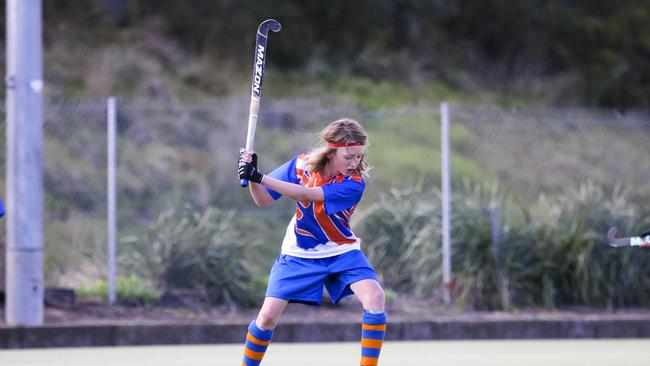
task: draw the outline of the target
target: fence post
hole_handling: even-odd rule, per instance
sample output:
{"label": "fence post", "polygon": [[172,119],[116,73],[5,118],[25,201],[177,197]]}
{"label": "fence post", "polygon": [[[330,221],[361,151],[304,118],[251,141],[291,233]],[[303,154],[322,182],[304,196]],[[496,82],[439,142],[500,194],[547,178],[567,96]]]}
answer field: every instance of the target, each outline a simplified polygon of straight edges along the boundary
{"label": "fence post", "polygon": [[451,198],[450,177],[449,150],[449,122],[448,103],[444,101],[441,105],[441,132],[442,180],[442,246],[443,286],[443,301],[448,307],[451,303],[451,257],[450,232],[451,228],[450,223],[451,207],[450,202]]}
{"label": "fence post", "polygon": [[500,221],[500,204],[496,201],[492,201],[488,210],[491,229],[491,235],[492,249],[497,265],[497,279],[499,288],[501,303],[504,310],[510,310],[510,300],[508,278],[504,273],[502,259],[501,226]]}
{"label": "fence post", "polygon": [[499,205],[496,201],[490,202],[489,213],[491,231],[492,249],[495,256],[499,261],[500,259],[501,246],[500,239],[500,220]]}
{"label": "fence post", "polygon": [[116,97],[109,97],[107,100],[107,157],[108,161],[107,178],[107,207],[108,263],[108,300],[110,304],[114,304],[116,300],[115,279],[116,235],[116,123]]}

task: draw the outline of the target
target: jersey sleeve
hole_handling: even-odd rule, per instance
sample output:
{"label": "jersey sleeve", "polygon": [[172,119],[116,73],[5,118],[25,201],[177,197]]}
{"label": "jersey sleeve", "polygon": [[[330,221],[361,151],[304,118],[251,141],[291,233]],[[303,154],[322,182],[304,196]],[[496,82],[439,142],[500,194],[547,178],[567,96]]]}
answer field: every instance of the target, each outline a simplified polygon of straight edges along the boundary
{"label": "jersey sleeve", "polygon": [[[270,176],[277,179],[287,182],[298,184],[298,179],[296,171],[296,164],[298,157],[296,156],[291,160],[285,163],[268,174]],[[267,190],[274,200],[278,199],[283,195],[269,188]]]}
{"label": "jersey sleeve", "polygon": [[350,209],[360,201],[366,183],[361,179],[347,179],[337,183],[330,183],[323,186],[325,209],[327,216],[346,209]]}

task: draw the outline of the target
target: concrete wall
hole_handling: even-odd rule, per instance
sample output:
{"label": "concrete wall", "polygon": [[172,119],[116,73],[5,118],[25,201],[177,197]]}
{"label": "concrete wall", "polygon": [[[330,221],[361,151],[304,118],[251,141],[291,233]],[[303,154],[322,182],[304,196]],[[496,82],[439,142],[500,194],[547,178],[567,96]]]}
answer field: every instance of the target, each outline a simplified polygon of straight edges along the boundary
{"label": "concrete wall", "polygon": [[[92,346],[199,344],[240,343],[244,340],[247,323],[218,325],[109,325],[17,327],[0,327],[0,348],[77,347]],[[460,320],[431,320],[415,322],[389,322],[387,340],[483,339],[603,338],[643,338],[650,337],[650,319],[637,319],[508,320],[482,320],[478,321]],[[279,342],[359,341],[360,323],[289,323],[278,326],[273,341]]]}

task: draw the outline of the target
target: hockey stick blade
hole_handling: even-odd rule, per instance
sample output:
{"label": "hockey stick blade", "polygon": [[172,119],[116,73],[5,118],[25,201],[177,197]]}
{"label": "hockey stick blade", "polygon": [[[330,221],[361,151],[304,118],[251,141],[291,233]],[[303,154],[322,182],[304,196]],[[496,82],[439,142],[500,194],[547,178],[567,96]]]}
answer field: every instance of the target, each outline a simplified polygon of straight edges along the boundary
{"label": "hockey stick blade", "polygon": [[617,228],[612,226],[608,231],[607,235],[608,241],[610,246],[617,247],[650,247],[650,235],[642,236],[637,236],[616,238]]}

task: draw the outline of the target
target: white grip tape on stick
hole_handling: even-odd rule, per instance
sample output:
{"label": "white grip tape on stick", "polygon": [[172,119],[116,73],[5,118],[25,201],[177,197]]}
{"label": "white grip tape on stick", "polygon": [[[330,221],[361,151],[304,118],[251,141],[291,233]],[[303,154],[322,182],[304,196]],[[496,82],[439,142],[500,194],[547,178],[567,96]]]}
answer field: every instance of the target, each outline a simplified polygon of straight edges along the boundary
{"label": "white grip tape on stick", "polygon": [[251,115],[250,117],[249,115],[248,125],[248,129],[246,141],[246,150],[250,152],[253,148],[254,144],[255,135],[257,120],[257,116],[255,115]]}

